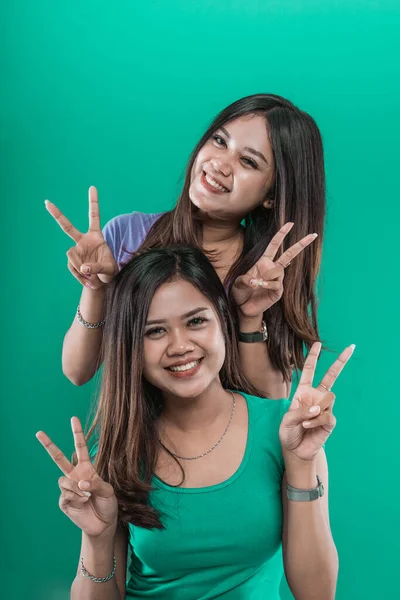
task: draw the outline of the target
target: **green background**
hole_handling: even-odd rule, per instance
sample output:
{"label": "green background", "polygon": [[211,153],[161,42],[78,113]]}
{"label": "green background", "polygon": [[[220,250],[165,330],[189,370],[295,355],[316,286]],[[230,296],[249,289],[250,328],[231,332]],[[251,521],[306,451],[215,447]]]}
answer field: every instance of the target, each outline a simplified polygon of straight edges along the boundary
{"label": "green background", "polygon": [[[136,210],[151,212],[173,207],[189,152],[215,113],[235,99],[258,91],[283,94],[315,117],[324,136],[328,187],[327,231],[321,282],[320,328],[325,342],[336,352],[352,342],[358,344],[354,357],[335,387],[338,424],[329,444],[331,522],[341,561],[337,598],[341,600],[398,599],[399,505],[397,305],[399,194],[399,29],[400,5],[397,1],[341,0],[240,1],[182,0],[136,2],[9,0],[0,8],[1,104],[2,356],[1,354],[2,399],[1,588],[4,599],[67,600],[79,553],[79,532],[58,509],[58,472],[35,438],[35,431],[44,428],[67,453],[72,452],[69,418],[75,414],[84,419],[96,389],[93,383],[77,389],[61,374],[61,340],[74,314],[81,288],[67,270],[65,253],[71,244],[44,210],[45,197],[56,203],[79,229],[87,227],[87,188],[93,183],[99,190],[103,224],[115,215]],[[333,356],[326,353],[319,368],[327,367]],[[283,584],[282,598],[291,597]]]}

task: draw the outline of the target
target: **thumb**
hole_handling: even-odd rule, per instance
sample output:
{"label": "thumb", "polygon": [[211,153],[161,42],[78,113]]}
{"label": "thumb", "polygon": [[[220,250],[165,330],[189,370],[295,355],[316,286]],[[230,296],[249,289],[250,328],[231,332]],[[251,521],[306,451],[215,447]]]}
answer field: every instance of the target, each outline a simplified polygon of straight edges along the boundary
{"label": "thumb", "polygon": [[286,414],[285,425],[288,427],[294,427],[300,424],[304,421],[310,420],[316,417],[320,414],[321,410],[320,405],[314,405],[310,407],[308,406],[302,406],[296,409],[291,411],[289,410]]}
{"label": "thumb", "polygon": [[105,262],[89,263],[85,263],[80,266],[80,272],[83,274],[101,274],[113,276],[116,271],[116,266],[110,260]]}
{"label": "thumb", "polygon": [[89,480],[81,480],[77,483],[80,490],[93,493],[97,496],[107,499],[114,497],[114,490],[112,486],[108,483],[103,481],[97,474],[96,476]]}
{"label": "thumb", "polygon": [[254,289],[258,287],[259,283],[258,282],[263,280],[251,275],[246,274],[238,277],[235,281],[234,286],[239,289],[247,288],[250,287]]}

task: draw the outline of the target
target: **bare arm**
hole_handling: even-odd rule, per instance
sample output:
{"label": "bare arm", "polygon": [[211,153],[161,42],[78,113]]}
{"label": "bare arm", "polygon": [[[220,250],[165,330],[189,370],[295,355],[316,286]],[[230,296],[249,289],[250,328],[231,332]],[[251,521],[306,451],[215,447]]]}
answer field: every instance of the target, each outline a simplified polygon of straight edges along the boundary
{"label": "bare arm", "polygon": [[[80,311],[84,320],[90,323],[97,323],[103,319],[104,312],[105,286],[110,283],[118,271],[118,266],[101,230],[97,190],[93,186],[89,190],[89,228],[86,234],[79,232],[52,202],[46,201],[46,209],[62,229],[76,244],[67,251],[68,267],[72,275],[84,286],[80,303]],[[64,374],[76,385],[82,385],[91,379],[96,372],[100,364],[100,354],[102,338],[102,328],[91,329],[83,326],[75,318],[64,339],[62,358],[62,366]]]}
{"label": "bare arm", "polygon": [[[92,329],[85,327],[74,318],[72,323],[64,338],[62,354],[62,368],[65,375],[72,383],[79,386],[84,384],[90,380],[95,374],[99,367],[101,362],[102,327]],[[96,290],[83,289],[80,302],[80,311],[84,319],[91,323],[97,323],[103,319],[104,313],[105,287],[102,287]]]}
{"label": "bare arm", "polygon": [[[285,238],[293,226],[293,223],[286,223],[272,239],[264,253],[254,266],[245,274],[237,278],[232,288],[233,298],[238,309],[240,331],[247,332],[261,331],[263,314],[274,304],[281,299],[284,289],[284,273],[285,269],[295,257],[306,249],[316,239],[316,234],[309,234],[288,249],[276,261],[275,257]],[[240,355],[246,376],[252,383],[270,399],[288,398],[290,394],[291,382],[285,382],[282,373],[274,368],[270,359],[266,342],[244,343],[240,341],[239,346]]]}
{"label": "bare arm", "polygon": [[[127,532],[117,529],[114,539],[91,540],[83,532],[81,550],[77,574],[72,584],[70,596],[71,600],[112,600],[125,600],[126,594],[126,577],[127,549],[128,541]],[[105,583],[94,582],[81,574],[80,563],[82,555],[84,558],[84,567],[90,574],[96,577],[106,577],[113,569],[113,555],[116,559],[116,572],[114,577]]]}
{"label": "bare arm", "polygon": [[[282,541],[285,572],[289,586],[296,600],[334,600],[338,573],[338,557],[330,528],[328,506],[328,471],[325,453],[321,448],[315,460],[307,464],[296,464],[286,460],[286,472],[282,482],[283,524]],[[323,497],[309,502],[294,502],[287,499],[285,486],[287,480],[292,486],[302,489],[315,488],[317,473],[324,483],[325,493]]]}
{"label": "bare arm", "polygon": [[[291,383],[285,381],[281,372],[273,366],[269,356],[268,348],[265,341],[249,343],[239,342],[239,352],[244,371],[247,377],[256,388],[263,392],[264,396],[270,399],[275,399],[288,398],[290,394]],[[262,327],[262,317],[246,318],[242,316],[239,322],[240,331],[246,333],[248,332],[261,331]]]}

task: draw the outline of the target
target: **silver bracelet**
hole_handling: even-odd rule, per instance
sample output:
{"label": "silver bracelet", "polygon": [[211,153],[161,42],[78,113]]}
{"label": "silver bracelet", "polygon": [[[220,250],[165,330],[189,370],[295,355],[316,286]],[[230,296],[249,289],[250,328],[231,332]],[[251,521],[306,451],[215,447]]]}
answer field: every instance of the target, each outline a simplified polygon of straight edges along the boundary
{"label": "silver bracelet", "polygon": [[83,577],[87,577],[88,578],[92,581],[98,583],[104,583],[108,581],[114,577],[116,570],[116,558],[114,555],[113,560],[113,569],[111,573],[105,577],[99,578],[101,577],[95,577],[88,573],[88,572],[85,568],[83,563],[84,557],[81,557],[80,566],[80,570]]}
{"label": "silver bracelet", "polygon": [[82,316],[80,310],[80,305],[78,304],[76,315],[76,319],[85,327],[91,329],[95,329],[101,327],[105,324],[105,319],[102,320],[96,323],[91,323],[85,320]]}

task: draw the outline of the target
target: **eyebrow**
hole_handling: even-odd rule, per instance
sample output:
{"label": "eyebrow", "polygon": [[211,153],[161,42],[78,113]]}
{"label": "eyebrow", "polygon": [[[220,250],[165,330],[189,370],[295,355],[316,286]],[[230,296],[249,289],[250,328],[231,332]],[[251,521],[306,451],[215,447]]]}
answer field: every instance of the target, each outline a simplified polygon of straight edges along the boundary
{"label": "eyebrow", "polygon": [[[249,147],[245,147],[244,150],[246,150],[262,159],[267,165],[269,164],[264,155],[260,152],[256,150]],[[219,129],[226,135],[228,139],[231,139],[231,135],[229,133],[225,128],[221,126]]]}
{"label": "eyebrow", "polygon": [[[181,319],[184,319],[194,315],[195,314],[208,310],[208,307],[200,307],[195,309],[188,312],[181,316]],[[152,320],[146,321],[146,326],[154,324],[158,324],[167,322],[167,320],[165,319],[156,319]]]}

